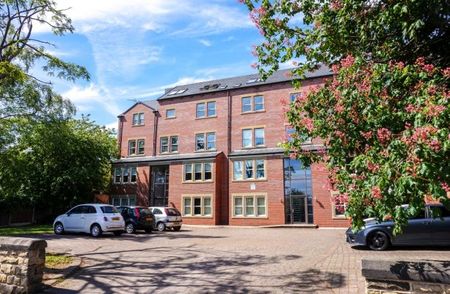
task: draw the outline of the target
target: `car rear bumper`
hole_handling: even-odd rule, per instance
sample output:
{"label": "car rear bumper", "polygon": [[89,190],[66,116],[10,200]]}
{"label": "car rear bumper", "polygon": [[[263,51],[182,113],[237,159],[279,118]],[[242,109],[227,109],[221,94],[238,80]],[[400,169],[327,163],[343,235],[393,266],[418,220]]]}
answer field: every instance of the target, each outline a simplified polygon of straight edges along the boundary
{"label": "car rear bumper", "polygon": [[102,225],[102,230],[105,232],[124,231],[125,229],[125,223],[123,222],[107,222]]}
{"label": "car rear bumper", "polygon": [[182,221],[177,221],[175,222],[167,222],[165,223],[166,227],[181,227],[182,223]]}

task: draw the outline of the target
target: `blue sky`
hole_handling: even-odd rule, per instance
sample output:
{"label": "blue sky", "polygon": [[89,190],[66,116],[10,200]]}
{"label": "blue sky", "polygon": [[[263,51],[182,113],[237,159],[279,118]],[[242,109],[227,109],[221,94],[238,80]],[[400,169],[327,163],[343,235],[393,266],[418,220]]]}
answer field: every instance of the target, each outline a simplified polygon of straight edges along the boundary
{"label": "blue sky", "polygon": [[92,77],[90,82],[80,81],[73,83],[61,81],[54,81],[55,89],[65,97],[71,99],[78,109],[78,115],[89,114],[97,123],[111,127],[117,126],[117,116],[133,104],[133,99],[142,100],[156,99],[167,88],[175,85],[245,74],[256,73],[250,65],[257,60],[251,53],[252,45],[260,43],[262,38],[250,20],[245,6],[235,0],[113,0],[103,1],[71,0],[58,0],[58,7],[63,8],[71,8],[66,12],[72,19],[76,33],[62,37],[54,36],[43,28],[38,27],[36,31],[40,39],[51,40],[57,47],[49,48],[51,52],[61,58],[87,67]]}

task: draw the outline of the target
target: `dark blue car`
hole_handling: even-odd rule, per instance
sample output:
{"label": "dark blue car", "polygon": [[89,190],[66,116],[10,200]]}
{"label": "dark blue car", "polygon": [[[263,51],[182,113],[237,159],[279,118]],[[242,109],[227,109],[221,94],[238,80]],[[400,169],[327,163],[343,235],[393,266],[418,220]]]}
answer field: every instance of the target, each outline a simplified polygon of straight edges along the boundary
{"label": "dark blue car", "polygon": [[363,229],[357,232],[353,232],[350,227],[346,232],[346,237],[348,244],[366,246],[373,250],[386,250],[390,245],[415,246],[443,245],[450,246],[450,211],[442,205],[435,205],[426,205],[425,209],[416,217],[409,219],[408,224],[403,233],[394,237],[392,231],[394,225],[392,221],[378,222],[373,219],[367,219],[366,224]]}

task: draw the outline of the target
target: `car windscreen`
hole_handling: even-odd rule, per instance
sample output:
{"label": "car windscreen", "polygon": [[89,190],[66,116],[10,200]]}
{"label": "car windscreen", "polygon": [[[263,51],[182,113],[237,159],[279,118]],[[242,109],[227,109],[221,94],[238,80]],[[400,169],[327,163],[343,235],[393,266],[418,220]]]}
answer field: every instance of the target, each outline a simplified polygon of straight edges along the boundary
{"label": "car windscreen", "polygon": [[151,213],[151,211],[149,209],[145,208],[139,208],[139,213],[142,215],[150,215]]}
{"label": "car windscreen", "polygon": [[115,207],[111,206],[101,206],[101,209],[104,214],[115,213],[119,213],[117,209]]}
{"label": "car windscreen", "polygon": [[178,212],[179,211],[173,208],[167,208],[166,211],[167,215],[170,216],[178,216],[182,215]]}

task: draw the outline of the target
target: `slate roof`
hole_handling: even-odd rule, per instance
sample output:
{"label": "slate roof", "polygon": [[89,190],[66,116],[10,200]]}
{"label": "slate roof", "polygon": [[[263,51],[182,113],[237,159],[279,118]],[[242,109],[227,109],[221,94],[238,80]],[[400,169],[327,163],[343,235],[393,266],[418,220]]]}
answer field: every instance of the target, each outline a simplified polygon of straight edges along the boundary
{"label": "slate roof", "polygon": [[145,106],[150,108],[152,111],[156,111],[159,109],[159,105],[158,101],[154,100],[149,100],[143,102],[139,101],[134,104],[125,111],[119,115],[117,116],[119,117],[123,116],[129,111],[135,107],[135,106],[140,104],[145,105]]}
{"label": "slate roof", "polygon": [[[291,81],[297,78],[289,75],[291,69],[286,69],[284,70],[280,70],[275,72],[264,81],[261,80],[259,74],[255,74],[235,77],[220,79],[185,85],[182,85],[172,88],[156,100],[162,100],[187,96],[199,94],[217,92],[250,87],[261,85],[265,85]],[[324,65],[323,65],[313,72],[308,72],[304,75],[306,79],[333,75],[330,69]]]}

